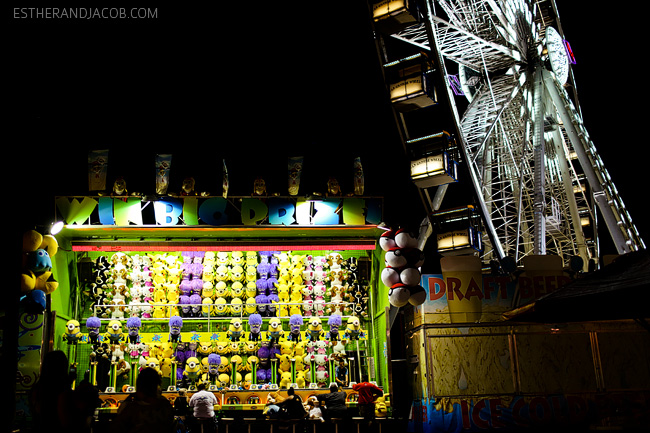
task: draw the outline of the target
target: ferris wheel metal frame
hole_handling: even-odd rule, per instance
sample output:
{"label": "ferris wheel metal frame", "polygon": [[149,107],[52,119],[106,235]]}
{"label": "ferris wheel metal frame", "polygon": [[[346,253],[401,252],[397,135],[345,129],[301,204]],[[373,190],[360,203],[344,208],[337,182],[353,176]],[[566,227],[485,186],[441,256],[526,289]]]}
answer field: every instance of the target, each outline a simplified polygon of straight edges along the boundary
{"label": "ferris wheel metal frame", "polygon": [[[577,100],[577,93],[569,65],[558,71],[550,67],[552,37],[564,38],[555,0],[424,0],[395,2],[394,17],[405,11],[413,18],[402,25],[386,26],[376,20],[375,32],[380,60],[386,64],[392,61],[382,38],[388,38],[429,54],[436,63],[443,89],[438,89],[439,106],[445,101],[453,119],[453,126],[484,225],[483,260],[511,258],[518,262],[529,254],[557,254],[567,263],[572,256],[582,257],[585,268],[590,260],[598,261],[600,255],[596,227],[601,215],[619,254],[646,248],[583,123]],[[433,188],[420,188],[420,193],[428,212],[436,212],[440,207],[450,185],[444,184]],[[450,69],[457,68],[467,105],[461,113]],[[405,147],[409,137],[409,126],[401,113],[396,114]],[[383,0],[378,5],[390,10],[392,0]],[[591,232],[586,231],[585,224],[591,225]],[[567,88],[574,90],[570,96]]]}

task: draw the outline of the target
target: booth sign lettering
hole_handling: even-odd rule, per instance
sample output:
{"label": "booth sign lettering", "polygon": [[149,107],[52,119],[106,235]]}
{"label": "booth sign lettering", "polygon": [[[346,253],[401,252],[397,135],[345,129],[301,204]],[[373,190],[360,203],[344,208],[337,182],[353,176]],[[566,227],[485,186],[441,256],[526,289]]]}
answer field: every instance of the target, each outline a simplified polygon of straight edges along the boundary
{"label": "booth sign lettering", "polygon": [[437,316],[435,322],[487,321],[500,320],[500,314],[508,311],[554,291],[571,281],[571,277],[560,273],[556,275],[529,275],[525,272],[514,278],[503,276],[480,275],[476,278],[468,276],[464,278],[446,277],[440,274],[422,274],[421,283],[427,294],[425,303],[415,308],[416,314],[433,315]]}
{"label": "booth sign lettering", "polygon": [[139,197],[116,198],[112,197],[57,197],[56,208],[59,215],[66,223],[79,225],[92,224],[124,226],[153,224],[162,226],[195,225],[221,226],[234,225],[254,226],[259,225],[354,225],[377,224],[381,221],[381,199],[352,197],[309,201],[303,198],[293,198],[277,197],[263,199],[247,197],[240,198],[206,197],[193,197],[165,198],[153,201],[144,201]]}

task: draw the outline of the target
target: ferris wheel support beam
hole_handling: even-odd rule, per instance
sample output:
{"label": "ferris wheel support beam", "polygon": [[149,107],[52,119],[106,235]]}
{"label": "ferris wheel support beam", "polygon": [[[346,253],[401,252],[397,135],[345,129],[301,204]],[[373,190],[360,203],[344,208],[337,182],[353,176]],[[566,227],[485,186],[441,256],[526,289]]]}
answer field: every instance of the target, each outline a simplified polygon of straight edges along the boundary
{"label": "ferris wheel support beam", "polygon": [[575,233],[575,241],[577,245],[578,254],[583,260],[585,267],[586,267],[590,258],[583,230],[581,224],[578,207],[572,185],[570,171],[568,163],[569,156],[566,154],[562,136],[557,128],[553,133],[552,138],[559,167],[562,174],[562,179],[563,185],[567,199],[573,232]]}
{"label": "ferris wheel support beam", "polygon": [[545,154],[544,131],[544,115],[545,113],[543,105],[544,95],[544,85],[541,67],[537,66],[535,73],[533,93],[534,97],[534,110],[533,114],[534,118],[533,144],[534,154],[534,185],[533,200],[534,222],[534,244],[533,249],[535,255],[546,255],[545,192]]}
{"label": "ferris wheel support beam", "polygon": [[614,213],[605,189],[604,189],[585,149],[581,135],[574,123],[576,119],[572,116],[566,106],[566,103],[559,93],[556,87],[553,76],[548,72],[544,71],[544,82],[554,104],[563,122],[566,131],[572,143],[580,164],[591,188],[593,197],[602,214],[611,237],[619,254],[624,254],[632,251],[630,245],[626,240],[619,226],[620,219]]}

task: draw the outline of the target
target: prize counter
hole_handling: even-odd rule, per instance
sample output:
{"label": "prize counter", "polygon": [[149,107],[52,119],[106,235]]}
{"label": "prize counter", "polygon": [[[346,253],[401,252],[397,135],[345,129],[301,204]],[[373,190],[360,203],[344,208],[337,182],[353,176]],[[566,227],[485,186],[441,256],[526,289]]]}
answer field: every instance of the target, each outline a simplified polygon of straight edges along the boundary
{"label": "prize counter", "polygon": [[339,224],[318,226],[278,225],[235,226],[133,225],[122,226],[87,223],[68,224],[56,237],[60,247],[52,262],[58,289],[49,295],[50,310],[45,313],[43,342],[66,352],[77,381],[88,380],[99,389],[103,412],[113,412],[134,389],[139,369],[153,367],[161,374],[163,394],[173,401],[178,389],[185,388],[190,396],[197,383],[204,381],[219,399],[220,411],[262,410],[269,392],[285,393],[291,385],[302,398],[328,391],[340,368],[350,406],[355,408],[355,394],[348,385],[367,379],[376,383],[387,395],[390,391],[389,345],[387,341],[388,300],[379,275],[384,264],[383,253],[377,241],[382,231],[374,224]]}
{"label": "prize counter", "polygon": [[[284,399],[287,395],[286,389],[258,389],[240,390],[218,389],[215,385],[209,388],[218,400],[215,411],[221,415],[233,416],[244,411],[247,415],[261,416],[267,401],[268,396],[272,393],[277,393]],[[130,396],[132,392],[101,393],[102,406],[98,409],[102,416],[109,417],[115,414],[124,400]],[[311,397],[329,393],[327,389],[318,388],[302,389],[298,388],[294,392],[305,402]],[[350,410],[355,411],[357,403],[358,394],[349,387],[340,388],[347,394],[347,405]],[[178,391],[163,391],[163,395],[173,404],[178,395]],[[191,397],[193,390],[188,390],[186,394],[188,401]],[[390,407],[390,399],[386,398],[386,408]]]}

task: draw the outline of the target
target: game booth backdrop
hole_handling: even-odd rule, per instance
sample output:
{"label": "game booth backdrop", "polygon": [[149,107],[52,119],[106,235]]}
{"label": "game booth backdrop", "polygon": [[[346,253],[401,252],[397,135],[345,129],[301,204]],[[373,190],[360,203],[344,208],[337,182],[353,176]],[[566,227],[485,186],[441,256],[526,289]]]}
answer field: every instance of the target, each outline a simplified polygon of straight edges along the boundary
{"label": "game booth backdrop", "polygon": [[[265,196],[263,189],[248,197],[228,197],[226,179],[222,196],[204,196],[184,186],[182,194],[167,196],[164,179],[157,179],[157,192],[151,196],[120,194],[119,179],[110,193],[79,197],[56,197],[56,219],[66,223],[54,237],[31,230],[24,234],[16,418],[18,424],[30,422],[28,392],[37,380],[43,353],[57,348],[67,353],[76,382],[87,379],[100,390],[102,417],[114,415],[122,400],[134,392],[139,369],[153,366],[162,376],[164,395],[173,401],[181,387],[192,393],[199,381],[207,383],[219,400],[219,411],[263,410],[268,393],[294,387],[305,402],[310,395],[327,392],[340,364],[347,369],[348,381],[344,386],[350,407],[355,408],[357,395],[350,386],[366,377],[382,388],[386,396],[384,416],[390,411],[390,373],[387,337],[389,303],[386,289],[380,278],[385,252],[379,246],[382,198],[362,196],[363,186],[357,187],[357,194],[298,197],[290,187],[288,196]],[[91,189],[100,170],[89,174]]]}

